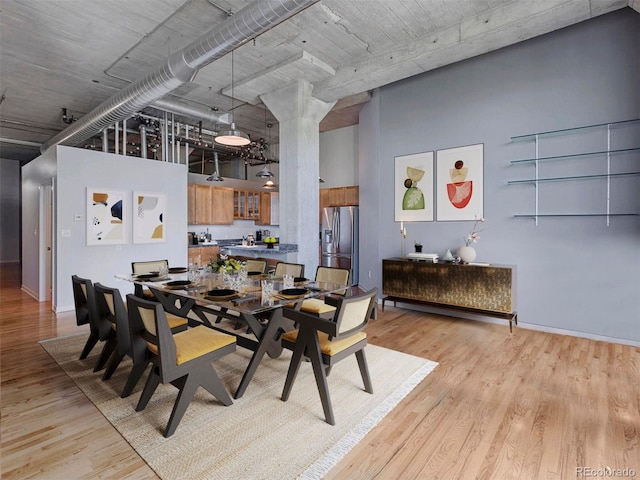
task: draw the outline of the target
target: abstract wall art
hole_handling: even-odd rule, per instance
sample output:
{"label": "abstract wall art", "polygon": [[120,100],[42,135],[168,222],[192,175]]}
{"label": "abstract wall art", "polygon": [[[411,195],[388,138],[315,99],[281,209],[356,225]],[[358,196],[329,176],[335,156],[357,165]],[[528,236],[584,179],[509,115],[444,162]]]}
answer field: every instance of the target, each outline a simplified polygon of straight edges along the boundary
{"label": "abstract wall art", "polygon": [[433,195],[434,174],[433,161],[433,151],[395,157],[395,177],[394,181],[395,197],[395,221],[433,221],[434,208]]}
{"label": "abstract wall art", "polygon": [[93,188],[87,188],[87,245],[104,245],[123,244],[127,243],[126,193],[122,191],[118,191],[109,189]]}
{"label": "abstract wall art", "polygon": [[483,143],[436,151],[436,158],[437,170],[436,183],[437,221],[472,220],[483,217]]}
{"label": "abstract wall art", "polygon": [[166,241],[165,221],[166,205],[166,195],[158,193],[150,193],[134,192],[133,197],[133,243],[157,243]]}

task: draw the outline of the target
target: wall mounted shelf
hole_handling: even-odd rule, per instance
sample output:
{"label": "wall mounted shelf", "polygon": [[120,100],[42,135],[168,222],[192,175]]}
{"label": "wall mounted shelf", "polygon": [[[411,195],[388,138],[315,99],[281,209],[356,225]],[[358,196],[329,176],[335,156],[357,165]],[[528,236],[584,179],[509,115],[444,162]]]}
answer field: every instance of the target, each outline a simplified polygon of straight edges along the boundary
{"label": "wall mounted shelf", "polygon": [[[590,125],[510,137],[512,142],[533,141],[535,146],[535,157],[510,161],[511,165],[531,165],[535,167],[534,178],[507,181],[509,185],[527,184],[535,186],[535,211],[531,214],[515,214],[514,218],[533,218],[538,226],[538,218],[549,217],[606,217],[607,226],[610,225],[609,217],[640,216],[636,213],[611,213],[611,181],[618,178],[640,176],[640,171],[618,172],[612,173],[611,168],[612,156],[640,152],[640,147],[623,148],[611,149],[612,142],[611,135],[613,130],[623,127],[629,127],[640,126],[640,118],[622,121]],[[539,202],[539,185],[546,183],[572,181],[586,181],[590,180],[606,180],[606,213],[574,213],[568,214],[540,213]],[[603,150],[539,157],[539,146],[541,139],[556,136],[568,136],[573,134],[606,129],[607,139],[607,149]],[[573,175],[546,177],[540,177],[540,163],[567,160],[575,160],[592,156],[606,156],[606,173],[599,173],[584,175]],[[636,131],[634,141],[640,138],[640,134]]]}

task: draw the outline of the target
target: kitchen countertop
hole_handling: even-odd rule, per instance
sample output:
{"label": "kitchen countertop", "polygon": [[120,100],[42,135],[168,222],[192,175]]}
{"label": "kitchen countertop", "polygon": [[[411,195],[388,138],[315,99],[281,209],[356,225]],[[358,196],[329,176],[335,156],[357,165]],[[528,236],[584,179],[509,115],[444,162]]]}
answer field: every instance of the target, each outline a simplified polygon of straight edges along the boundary
{"label": "kitchen countertop", "polygon": [[240,255],[243,254],[272,254],[279,255],[298,252],[297,244],[282,244],[278,243],[274,248],[267,248],[266,244],[262,242],[258,242],[253,246],[242,246],[242,239],[223,239],[210,242],[200,243],[196,245],[188,245],[189,248],[198,247],[217,246],[227,251],[233,250],[233,253]]}

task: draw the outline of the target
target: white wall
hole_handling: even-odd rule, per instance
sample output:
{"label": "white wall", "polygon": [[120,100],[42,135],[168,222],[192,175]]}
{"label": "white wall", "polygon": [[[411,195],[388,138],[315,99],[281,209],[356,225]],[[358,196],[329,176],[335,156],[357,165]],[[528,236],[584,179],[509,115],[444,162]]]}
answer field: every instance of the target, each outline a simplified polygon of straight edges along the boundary
{"label": "white wall", "polygon": [[0,159],[0,263],[9,262],[18,262],[20,259],[19,236],[20,222],[20,164],[17,160]]}
{"label": "white wall", "polygon": [[[187,166],[59,146],[51,152],[32,161],[23,168],[23,222],[25,226],[25,234],[23,262],[23,281],[31,290],[38,285],[37,242],[31,242],[32,219],[38,217],[37,186],[51,176],[55,176],[55,245],[54,256],[55,288],[53,298],[53,306],[56,311],[73,310],[73,297],[70,278],[74,274],[111,286],[119,287],[123,294],[134,290],[129,283],[114,279],[114,274],[131,272],[131,262],[160,259],[167,259],[171,266],[185,266],[187,262]],[[162,193],[167,194],[167,209],[164,220],[167,239],[166,243],[133,244],[131,225],[127,232],[127,243],[122,245],[86,246],[86,187],[108,188],[127,192],[130,219],[134,207],[132,203],[134,191]],[[63,230],[70,234],[62,236]]]}
{"label": "white wall", "polygon": [[319,168],[320,176],[326,183],[320,184],[320,188],[326,188],[344,186],[358,185],[358,167],[359,163],[358,144],[358,125],[355,125],[326,132],[320,133],[319,148]]}

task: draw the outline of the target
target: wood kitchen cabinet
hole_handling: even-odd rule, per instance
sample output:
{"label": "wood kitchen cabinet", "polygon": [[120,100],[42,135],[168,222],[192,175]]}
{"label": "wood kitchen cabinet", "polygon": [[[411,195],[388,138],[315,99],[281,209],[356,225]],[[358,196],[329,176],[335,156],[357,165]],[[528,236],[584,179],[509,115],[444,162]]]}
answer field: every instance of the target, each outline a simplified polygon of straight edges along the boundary
{"label": "wood kitchen cabinet", "polygon": [[195,184],[188,184],[188,224],[193,225],[202,225],[233,224],[233,189],[222,187],[212,187],[207,185]]}
{"label": "wood kitchen cabinet", "polygon": [[345,187],[337,187],[321,189],[320,192],[320,208],[328,207],[349,206],[357,206],[359,203],[359,186],[347,186]]}
{"label": "wood kitchen cabinet", "polygon": [[257,225],[271,225],[271,194],[267,192],[260,192],[260,201],[259,216],[255,223]]}
{"label": "wood kitchen cabinet", "polygon": [[188,263],[191,264],[204,265],[209,264],[212,258],[217,259],[219,255],[220,251],[220,246],[204,246],[202,247],[188,247]]}
{"label": "wood kitchen cabinet", "polygon": [[257,192],[242,190],[233,190],[233,217],[237,219],[259,220],[260,216],[260,196],[261,192]]}

